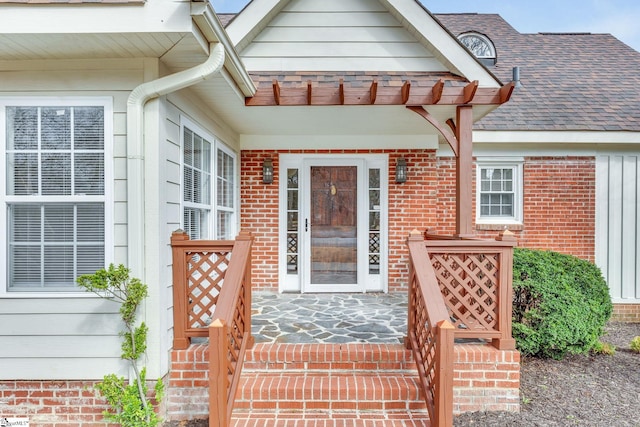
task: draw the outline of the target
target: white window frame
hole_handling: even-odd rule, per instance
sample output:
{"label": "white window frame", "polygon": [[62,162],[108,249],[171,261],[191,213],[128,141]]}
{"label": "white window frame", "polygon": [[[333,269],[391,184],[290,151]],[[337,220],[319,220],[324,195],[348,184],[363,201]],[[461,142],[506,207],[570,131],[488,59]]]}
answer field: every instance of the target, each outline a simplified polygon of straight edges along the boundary
{"label": "white window frame", "polygon": [[[180,223],[182,228],[185,229],[184,218],[184,209],[187,207],[200,207],[184,201],[184,188],[185,184],[184,179],[184,131],[185,127],[206,140],[211,142],[211,172],[211,190],[209,208],[209,217],[207,220],[208,235],[199,237],[202,239],[216,239],[217,229],[217,214],[222,211],[231,213],[231,227],[230,238],[235,238],[238,228],[239,196],[239,183],[238,160],[237,153],[230,148],[219,139],[192,120],[184,116],[180,116],[180,177],[181,181],[180,202]],[[218,172],[217,161],[217,157],[219,150],[232,157],[234,170],[233,177],[233,209],[217,205],[217,199],[218,193],[217,188]]]}
{"label": "white window frame", "polygon": [[98,106],[104,108],[104,195],[99,196],[28,196],[31,202],[36,197],[38,202],[104,202],[105,210],[104,214],[105,228],[104,245],[105,267],[112,263],[114,258],[114,238],[113,209],[114,198],[113,189],[113,147],[114,143],[113,120],[113,99],[109,97],[0,97],[0,161],[3,171],[0,175],[0,223],[3,229],[0,235],[0,270],[3,283],[0,287],[0,298],[30,298],[92,297],[96,296],[79,288],[52,291],[35,289],[27,291],[17,290],[9,291],[8,250],[8,234],[6,229],[8,225],[7,209],[9,204],[23,201],[26,196],[15,196],[7,195],[7,178],[6,163],[7,137],[6,108],[15,106],[50,107],[54,106],[65,107]]}
{"label": "white window frame", "polygon": [[[524,159],[519,157],[499,158],[494,157],[492,158],[476,158],[476,224],[522,225],[523,221],[523,171]],[[512,169],[513,184],[513,204],[513,216],[481,216],[481,187],[482,171],[491,168],[500,169]]]}

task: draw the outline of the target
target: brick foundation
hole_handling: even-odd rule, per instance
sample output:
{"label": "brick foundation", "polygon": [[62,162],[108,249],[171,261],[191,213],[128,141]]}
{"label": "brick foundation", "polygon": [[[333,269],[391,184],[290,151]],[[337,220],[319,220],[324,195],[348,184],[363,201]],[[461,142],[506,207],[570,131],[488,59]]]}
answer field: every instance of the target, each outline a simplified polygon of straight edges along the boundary
{"label": "brick foundation", "polygon": [[500,351],[489,345],[465,344],[455,344],[456,361],[454,365],[454,414],[478,411],[503,411],[518,412],[520,407],[519,387],[520,383],[520,355],[518,351]]}
{"label": "brick foundation", "polygon": [[[29,419],[30,426],[35,427],[105,427],[116,426],[106,422],[102,414],[110,408],[94,387],[98,381],[91,380],[81,381],[46,380],[1,380],[0,385],[0,417],[24,417]],[[148,382],[149,397],[153,397],[155,382]],[[165,419],[164,411],[165,405],[162,401],[157,410]]]}
{"label": "brick foundation", "polygon": [[613,313],[611,319],[612,321],[634,323],[640,323],[640,304],[614,304],[613,309]]}
{"label": "brick foundation", "polygon": [[105,402],[93,388],[95,381],[0,381],[0,415],[4,417],[28,417],[31,426],[55,427],[101,425],[108,425],[103,419],[102,412],[108,408]]}

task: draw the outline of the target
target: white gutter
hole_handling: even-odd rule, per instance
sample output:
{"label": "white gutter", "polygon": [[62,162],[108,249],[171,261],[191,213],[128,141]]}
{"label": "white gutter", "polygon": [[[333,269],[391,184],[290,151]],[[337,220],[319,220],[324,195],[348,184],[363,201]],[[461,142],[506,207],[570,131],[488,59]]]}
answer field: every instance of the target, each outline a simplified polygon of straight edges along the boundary
{"label": "white gutter", "polygon": [[220,43],[209,43],[209,57],[204,63],[189,69],[148,82],[141,84],[132,91],[127,102],[127,206],[128,222],[127,226],[128,246],[128,266],[133,276],[144,282],[145,278],[144,262],[145,258],[145,232],[145,213],[144,198],[145,194],[144,175],[144,106],[150,100],[190,86],[208,78],[222,69],[225,59],[225,49]]}

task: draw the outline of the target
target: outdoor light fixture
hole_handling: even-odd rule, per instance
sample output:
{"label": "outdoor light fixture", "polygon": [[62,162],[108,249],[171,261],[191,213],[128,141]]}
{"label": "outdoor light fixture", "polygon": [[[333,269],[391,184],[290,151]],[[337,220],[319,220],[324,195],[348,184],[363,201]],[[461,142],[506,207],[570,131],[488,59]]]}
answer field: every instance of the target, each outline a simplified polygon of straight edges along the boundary
{"label": "outdoor light fixture", "polygon": [[398,158],[396,164],[395,175],[395,179],[396,183],[403,183],[407,181],[407,164],[405,159],[403,158]]}
{"label": "outdoor light fixture", "polygon": [[266,158],[263,162],[263,183],[265,184],[269,184],[273,183],[274,176],[274,172],[272,160],[271,158]]}

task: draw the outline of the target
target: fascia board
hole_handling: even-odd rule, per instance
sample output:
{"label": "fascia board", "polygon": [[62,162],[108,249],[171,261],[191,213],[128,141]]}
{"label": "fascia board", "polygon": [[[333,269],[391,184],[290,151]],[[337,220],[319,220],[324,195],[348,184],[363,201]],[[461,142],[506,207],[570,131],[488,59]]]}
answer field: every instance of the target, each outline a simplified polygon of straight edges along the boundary
{"label": "fascia board", "polygon": [[225,63],[225,67],[246,98],[255,95],[257,89],[242,62],[228,34],[222,26],[213,8],[209,2],[204,3],[192,3],[191,8],[191,14],[194,21],[200,30],[209,41],[214,42],[219,42],[224,46],[226,55]]}
{"label": "fascia board", "polygon": [[469,81],[478,80],[480,87],[502,87],[501,82],[494,76],[465,49],[452,34],[447,31],[417,0],[379,0],[383,4],[390,8],[408,29],[413,29],[422,40],[428,44],[438,59],[454,73],[466,77]]}
{"label": "fascia board", "polygon": [[262,30],[266,24],[272,20],[275,16],[291,0],[253,0],[238,14],[226,28],[226,31],[231,41],[238,51],[242,51]]}

